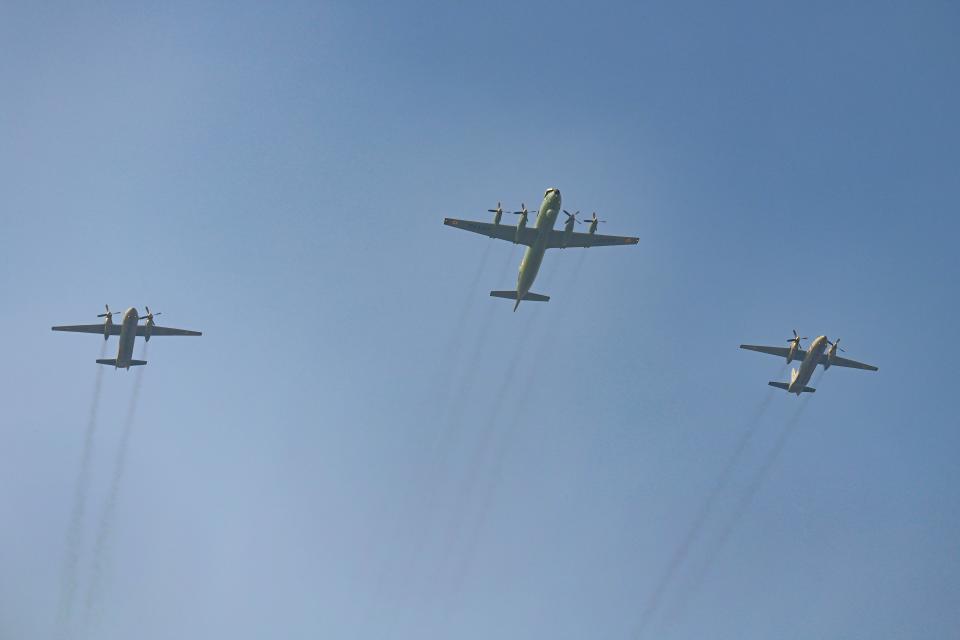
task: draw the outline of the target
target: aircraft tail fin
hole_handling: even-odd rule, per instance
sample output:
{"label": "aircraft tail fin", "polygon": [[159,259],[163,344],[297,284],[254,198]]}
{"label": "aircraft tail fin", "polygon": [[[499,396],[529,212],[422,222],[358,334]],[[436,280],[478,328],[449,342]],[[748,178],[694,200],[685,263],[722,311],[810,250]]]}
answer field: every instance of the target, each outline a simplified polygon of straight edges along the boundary
{"label": "aircraft tail fin", "polygon": [[[513,300],[517,300],[517,291],[491,291],[489,296]],[[525,301],[539,301],[546,302],[551,298],[548,296],[531,292],[529,292],[521,298]]]}
{"label": "aircraft tail fin", "polygon": [[[96,361],[98,364],[111,365],[115,367],[117,366],[117,359],[97,359]],[[139,366],[146,365],[148,361],[142,360],[129,360],[129,366]]]}
{"label": "aircraft tail fin", "polygon": [[[770,381],[772,382],[768,382],[768,385],[785,390],[789,390],[789,386],[787,383]],[[816,389],[809,387],[803,387],[801,393],[815,393]]]}

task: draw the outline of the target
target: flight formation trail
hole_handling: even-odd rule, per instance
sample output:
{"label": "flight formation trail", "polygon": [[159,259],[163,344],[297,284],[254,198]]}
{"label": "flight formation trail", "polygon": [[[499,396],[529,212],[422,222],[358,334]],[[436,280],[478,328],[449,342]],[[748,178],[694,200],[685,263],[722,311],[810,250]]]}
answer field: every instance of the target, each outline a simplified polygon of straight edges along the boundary
{"label": "flight formation trail", "polygon": [[[144,368],[138,367],[136,371],[132,395],[124,421],[113,472],[97,535],[94,542],[91,580],[86,596],[85,606],[86,623],[88,627],[94,622],[93,616],[102,596],[106,557],[113,533],[116,507],[121,484],[123,479],[129,442],[132,433],[143,376]],[[145,345],[142,358],[146,358],[147,350]]]}
{"label": "flight formation trail", "polygon": [[[492,507],[501,476],[503,463],[506,457],[510,442],[517,436],[517,430],[521,427],[530,398],[529,390],[536,378],[537,371],[536,367],[531,367],[520,390],[520,396],[509,420],[494,438],[497,442],[493,445],[494,451],[488,479],[480,492],[479,505],[475,520],[468,528],[468,536],[461,550],[460,561],[454,576],[453,586],[450,591],[450,599],[455,600],[461,591],[469,573],[481,533],[485,525],[488,513]],[[540,361],[548,342],[545,338],[533,363]]]}
{"label": "flight formation trail", "polygon": [[[451,598],[455,598],[462,589],[474,557],[474,551],[493,503],[505,459],[511,443],[516,440],[517,430],[521,428],[531,396],[529,392],[540,370],[540,365],[547,356],[551,343],[549,335],[539,335],[539,344],[533,352],[532,366],[528,368],[526,377],[519,388],[519,396],[507,419],[500,425],[498,407],[505,402],[507,387],[502,387],[491,418],[489,428],[492,452],[486,482],[481,486],[477,512],[473,522],[467,529],[467,539],[463,544],[458,567],[454,575],[453,586],[450,592]],[[563,282],[557,295],[565,297],[574,289],[576,277]],[[544,308],[541,304],[535,308],[522,335],[528,335],[530,327],[536,322],[536,315]],[[551,272],[544,278],[544,291],[552,291],[556,272]],[[554,318],[557,324],[563,325],[565,313]],[[583,263],[584,252],[580,252],[581,258],[578,263],[577,271]],[[508,378],[514,378],[512,368]]]}
{"label": "flight formation trail", "polygon": [[[57,621],[61,637],[67,635],[78,584],[78,567],[81,554],[83,527],[93,454],[99,404],[101,393],[104,367],[97,367],[89,415],[84,436],[80,465],[76,482],[72,509],[66,537],[65,554]],[[103,358],[106,352],[107,342],[103,341],[99,357]]]}
{"label": "flight formation trail", "polygon": [[[462,416],[471,396],[476,380],[476,373],[479,368],[478,364],[487,345],[494,315],[497,310],[497,305],[487,304],[487,309],[481,321],[481,326],[458,384],[447,395],[449,402],[447,406],[446,414],[441,422],[442,427],[433,445],[433,458],[439,465],[449,457],[449,453],[460,433],[463,421]],[[498,281],[502,281],[506,274],[506,268]],[[504,267],[508,267],[513,260],[511,256],[511,262],[506,262]]]}
{"label": "flight formation trail", "polygon": [[[451,335],[444,353],[449,355],[442,361],[455,366],[459,362],[461,353],[464,345],[461,330],[466,324],[477,301],[481,298],[478,294],[481,279],[486,269],[494,243],[487,244],[479,261],[475,273],[465,290],[466,296],[462,308],[455,323],[451,329]],[[448,386],[448,391],[452,376],[443,376]],[[444,397],[450,396],[448,392]]]}
{"label": "flight formation trail", "polygon": [[[703,583],[714,563],[722,553],[729,538],[739,523],[743,521],[756,496],[768,477],[790,437],[794,433],[809,402],[810,396],[806,394],[799,399],[799,404],[778,436],[774,445],[767,455],[763,463],[747,486],[737,503],[732,516],[717,537],[703,564],[693,577],[680,604],[690,601]],[[824,371],[820,369],[814,384],[822,377]]]}
{"label": "flight formation trail", "polygon": [[[536,307],[530,312],[521,332],[522,339],[515,349],[495,394],[490,398],[491,416],[488,423],[480,432],[479,442],[475,445],[473,456],[462,479],[456,502],[464,511],[469,507],[477,481],[487,460],[492,441],[497,440],[497,435],[503,428],[500,424],[500,417],[506,397],[511,388],[516,388],[516,375],[521,359],[525,352],[524,346],[526,338],[534,324],[540,307]],[[449,534],[444,557],[449,556],[453,546],[461,536],[460,531],[464,517],[456,518]]]}
{"label": "flight formation trail", "polygon": [[766,412],[774,398],[779,392],[770,390],[754,410],[748,419],[746,428],[740,437],[734,450],[721,471],[713,487],[701,504],[689,528],[670,558],[664,571],[657,583],[641,614],[637,630],[638,635],[642,636],[659,607],[660,603],[689,554],[694,544],[700,536],[717,501],[726,489],[741,458],[761,423],[761,419]]}
{"label": "flight formation trail", "polygon": [[[506,402],[506,395],[515,377],[521,354],[519,349],[510,367],[494,403],[494,407],[482,446],[478,447],[473,473],[468,476],[460,503],[468,505],[472,494],[479,491],[476,513],[471,522],[466,523],[466,536],[456,535],[453,539],[464,538],[448,595],[448,599],[455,602],[469,574],[479,539],[495,497],[503,465],[510,443],[515,440],[531,396],[529,392],[539,370],[537,366],[545,360],[551,341],[547,335],[539,335],[539,344],[533,354],[530,366],[522,384],[518,387],[519,395],[507,419],[500,420],[500,409]],[[531,327],[535,325],[540,312],[544,307],[540,305],[535,307],[521,335],[529,335]],[[550,292],[554,274],[550,272],[545,279],[545,290]],[[562,294],[572,288],[572,279],[564,283]],[[487,450],[491,451],[488,464],[483,464]],[[480,470],[485,467],[489,472],[481,477]],[[445,609],[450,614],[451,606]],[[562,324],[562,316],[557,320]]]}

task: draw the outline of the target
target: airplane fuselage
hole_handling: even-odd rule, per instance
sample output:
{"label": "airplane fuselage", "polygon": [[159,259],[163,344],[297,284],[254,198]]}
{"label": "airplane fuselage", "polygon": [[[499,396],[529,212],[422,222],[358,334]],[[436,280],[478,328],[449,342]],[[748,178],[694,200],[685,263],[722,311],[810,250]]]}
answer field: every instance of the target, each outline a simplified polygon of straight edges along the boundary
{"label": "airplane fuselage", "polygon": [[559,190],[554,188],[546,192],[535,223],[535,227],[538,232],[536,240],[532,245],[528,246],[521,261],[518,274],[517,289],[518,294],[517,303],[529,292],[537,275],[547,248],[547,243],[561,208],[561,196]]}
{"label": "airplane fuselage", "polygon": [[116,368],[129,368],[133,355],[135,338],[137,334],[137,328],[139,320],[138,311],[132,307],[127,309],[124,313],[120,331],[118,350],[116,360]]}
{"label": "airplane fuselage", "polygon": [[821,357],[828,345],[827,336],[819,336],[813,340],[808,349],[805,357],[799,368],[796,377],[792,379],[787,390],[790,393],[794,393],[800,395],[812,376]]}

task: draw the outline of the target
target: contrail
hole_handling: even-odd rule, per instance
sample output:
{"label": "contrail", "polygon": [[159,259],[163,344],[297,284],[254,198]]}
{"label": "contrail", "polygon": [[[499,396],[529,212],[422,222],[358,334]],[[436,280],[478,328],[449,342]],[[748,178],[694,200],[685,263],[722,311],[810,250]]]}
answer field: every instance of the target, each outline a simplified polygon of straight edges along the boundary
{"label": "contrail", "polygon": [[[470,394],[474,387],[479,362],[489,339],[495,313],[506,308],[496,304],[486,304],[479,327],[471,343],[458,328],[465,326],[476,302],[484,296],[479,284],[494,243],[490,242],[481,259],[481,265],[475,273],[467,294],[469,298],[462,312],[452,340],[457,342],[446,351],[455,355],[446,359],[448,374],[444,383],[445,391],[438,416],[440,427],[433,436],[429,445],[426,464],[422,465],[413,481],[414,487],[409,511],[419,511],[418,504],[426,511],[423,520],[424,533],[416,538],[409,552],[402,557],[395,557],[383,565],[381,583],[386,584],[394,574],[412,572],[412,567],[423,567],[422,557],[428,545],[428,535],[433,529],[439,507],[440,479],[445,477],[451,451],[455,447],[463,429],[462,415],[469,403]],[[506,277],[510,267],[515,261],[515,249],[504,263],[496,282],[498,286]],[[458,372],[457,361],[469,343],[470,345],[462,372]]]}
{"label": "contrail", "polygon": [[[457,320],[451,329],[451,334],[444,353],[450,355],[443,360],[449,366],[455,366],[459,361],[464,344],[462,338],[461,328],[465,325],[476,302],[479,298],[480,280],[486,268],[493,244],[492,242],[487,244],[479,261],[474,274],[464,291],[467,295]],[[449,386],[453,379],[453,376],[444,376],[448,393],[444,394],[445,398],[449,396]]]}
{"label": "contrail", "polygon": [[[461,498],[458,502],[468,508],[471,496],[477,491],[477,484],[483,480],[480,473],[486,459],[490,457],[486,481],[479,489],[480,493],[474,518],[467,526],[466,537],[455,532],[465,525],[453,526],[454,532],[443,557],[448,556],[456,539],[465,538],[454,573],[452,585],[447,594],[447,600],[455,601],[469,572],[478,539],[492,504],[501,473],[501,467],[510,443],[515,436],[530,397],[527,391],[539,372],[538,367],[549,346],[547,336],[541,336],[523,383],[518,389],[519,395],[509,420],[501,420],[500,416],[510,387],[515,385],[516,372],[524,351],[530,351],[527,335],[544,307],[540,305],[534,307],[521,334],[524,337],[518,346],[497,394],[494,398],[493,409],[488,426],[481,434],[481,441],[477,447],[470,473],[465,477],[461,487]],[[550,291],[555,272],[550,271],[542,279],[544,290]],[[452,608],[448,606],[446,610],[448,616]],[[468,519],[462,515],[461,520]]]}
{"label": "contrail", "polygon": [[753,411],[747,423],[747,427],[740,437],[734,450],[721,471],[713,487],[698,509],[691,525],[675,550],[641,614],[637,630],[638,637],[642,636],[679,569],[685,561],[693,545],[700,535],[717,500],[726,488],[742,456],[761,423],[761,419],[777,393],[772,388]]}
{"label": "contrail", "polygon": [[[115,462],[114,471],[93,550],[93,561],[91,579],[86,598],[86,622],[89,627],[103,588],[104,563],[114,526],[115,513],[121,483],[123,479],[129,442],[132,432],[143,375],[143,368],[137,368],[135,375],[135,379],[130,402],[125,419]],[[141,357],[145,359],[147,355],[146,343]]]}
{"label": "contrail", "polygon": [[[511,442],[515,440],[531,397],[528,391],[536,378],[537,372],[536,363],[540,361],[540,357],[549,343],[544,339],[526,377],[509,423],[497,433],[489,478],[482,490],[477,514],[474,523],[468,529],[469,534],[465,544],[449,595],[451,600],[456,600],[470,571],[479,537],[493,503],[502,473],[502,467]],[[491,428],[496,428],[495,419]]]}
{"label": "contrail", "polygon": [[[58,625],[61,637],[67,634],[78,583],[77,571],[81,552],[83,527],[91,464],[93,453],[99,403],[101,392],[104,367],[98,364],[88,419],[84,437],[79,470],[75,486],[73,506],[67,532],[58,617]],[[107,341],[103,341],[99,358],[105,357]]]}
{"label": "contrail", "polygon": [[[694,577],[683,601],[688,602],[699,589],[715,561],[719,557],[732,533],[745,516],[757,494],[769,475],[773,467],[779,458],[789,438],[799,425],[802,416],[811,396],[807,395],[800,398],[800,403],[784,427],[766,458],[737,503],[732,516],[717,538],[712,550],[708,553],[706,561]],[[821,369],[815,384],[824,373]]]}
{"label": "contrail", "polygon": [[[485,484],[481,489],[480,505],[473,525],[469,529],[469,538],[464,546],[465,552],[461,558],[451,595],[456,595],[469,572],[474,549],[493,501],[502,471],[502,466],[511,442],[515,440],[517,432],[522,423],[522,418],[531,399],[530,389],[538,374],[542,372],[542,363],[551,345],[550,339],[545,333],[537,337],[539,342],[533,354],[527,373],[519,389],[519,396],[508,421],[498,426],[499,407],[504,401],[507,388],[507,382],[513,378],[517,362],[513,362],[495,405],[495,410],[490,421],[490,429],[493,452],[490,466],[491,470]],[[572,277],[563,281],[559,295],[564,296],[572,289],[576,281],[585,252],[581,252],[581,257]],[[556,271],[549,271],[543,278],[543,291],[550,291],[556,276]],[[522,335],[527,335],[531,326],[536,322],[536,316],[544,306],[536,306]],[[552,321],[563,326],[566,307]]]}
{"label": "contrail", "polygon": [[[467,397],[474,384],[477,368],[477,364],[486,345],[494,313],[497,311],[498,305],[489,303],[481,323],[480,329],[466,364],[466,368],[459,379],[459,383],[448,396],[450,401],[445,415],[441,422],[442,428],[434,445],[434,449],[438,451],[438,456],[446,458],[443,454],[449,445],[449,441],[457,434]],[[510,260],[504,263],[504,267],[497,282],[502,282],[506,276],[509,266],[514,262],[513,251]]]}
{"label": "contrail", "polygon": [[[500,429],[499,419],[506,396],[516,382],[516,372],[525,351],[526,337],[538,314],[540,307],[535,307],[529,314],[521,335],[521,339],[514,351],[496,392],[492,397],[491,405],[492,409],[487,428],[481,429],[479,442],[475,445],[474,454],[460,485],[458,503],[466,509],[469,505],[477,480],[488,454],[492,442]],[[449,555],[452,546],[459,537],[458,531],[461,527],[460,517],[454,522],[448,537],[445,556]]]}

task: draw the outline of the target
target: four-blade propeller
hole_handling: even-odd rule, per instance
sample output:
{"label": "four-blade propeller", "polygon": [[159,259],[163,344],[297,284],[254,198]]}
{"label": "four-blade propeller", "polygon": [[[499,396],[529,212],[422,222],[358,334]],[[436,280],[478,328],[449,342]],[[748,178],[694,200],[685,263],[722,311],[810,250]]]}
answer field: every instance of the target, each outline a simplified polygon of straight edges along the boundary
{"label": "four-blade propeller", "polygon": [[604,223],[607,221],[598,219],[596,212],[592,212],[592,219],[587,220],[589,227],[588,231],[591,235],[595,233],[599,223]]}
{"label": "four-blade propeller", "polygon": [[162,312],[158,312],[154,313],[150,311],[150,309],[147,305],[145,308],[147,313],[139,318],[141,320],[147,320],[148,325],[154,325],[154,317],[157,316],[162,315]]}
{"label": "four-blade propeller", "polygon": [[809,338],[807,337],[800,338],[796,330],[793,330],[794,337],[786,341],[789,343],[794,343],[798,348],[801,340],[806,340]]}
{"label": "four-blade propeller", "polygon": [[106,322],[108,323],[112,322],[112,317],[114,312],[109,309],[109,305],[105,305],[106,312],[101,314],[96,315],[99,318],[106,318]]}
{"label": "four-blade propeller", "polygon": [[597,216],[596,212],[592,212],[592,218],[587,222],[596,223],[605,223],[608,221],[604,220],[599,220]]}
{"label": "four-blade propeller", "polygon": [[526,207],[524,202],[521,205],[521,210],[512,212],[515,215],[521,215],[525,220],[527,217],[529,212]]}
{"label": "four-blade propeller", "polygon": [[580,225],[581,221],[577,217],[580,212],[579,210],[572,214],[566,210],[563,210],[563,212],[567,217],[567,223],[575,222]]}
{"label": "four-blade propeller", "polygon": [[828,344],[830,344],[832,353],[833,352],[837,351],[844,352],[846,350],[839,346],[840,341],[839,337],[834,341],[827,340]]}

